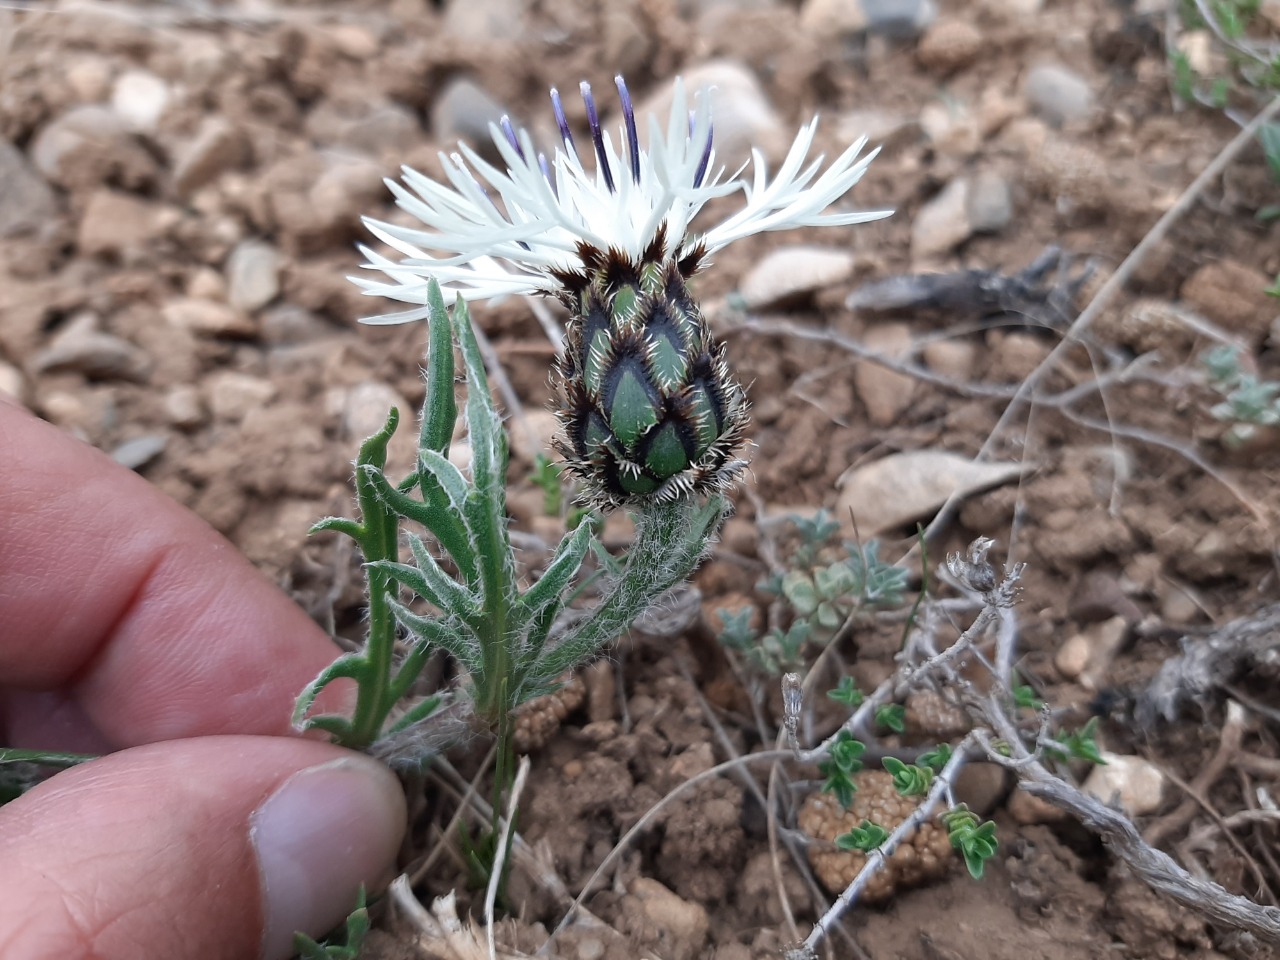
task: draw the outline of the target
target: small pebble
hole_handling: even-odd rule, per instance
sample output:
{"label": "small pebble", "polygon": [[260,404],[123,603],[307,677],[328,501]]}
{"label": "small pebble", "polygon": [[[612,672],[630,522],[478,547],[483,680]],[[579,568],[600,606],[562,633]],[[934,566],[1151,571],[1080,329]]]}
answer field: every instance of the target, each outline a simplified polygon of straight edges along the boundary
{"label": "small pebble", "polygon": [[[685,88],[691,98],[695,91],[713,89],[714,138],[717,163],[723,163],[731,169],[749,158],[753,147],[759,148],[767,158],[784,152],[791,142],[791,134],[770,102],[755,74],[738,62],[730,60],[714,60],[692,68],[683,74]],[[637,117],[649,114],[664,118],[670,114],[673,92],[671,84],[660,84],[653,94],[637,103],[635,109]],[[641,137],[648,133],[642,129]]]}
{"label": "small pebble", "polygon": [[1008,181],[1002,176],[992,171],[981,171],[972,178],[966,201],[966,213],[970,229],[975,233],[993,234],[1003,230],[1011,221],[1013,214],[1012,192]]}
{"label": "small pebble", "polygon": [[1163,797],[1165,777],[1155,765],[1140,757],[1119,755],[1102,752],[1106,765],[1094,766],[1082,786],[1083,791],[1109,805],[1116,805],[1130,817],[1143,816],[1154,812],[1160,807]]}
{"label": "small pebble", "polygon": [[28,402],[29,392],[25,377],[19,368],[4,361],[0,361],[0,394],[12,399],[25,406]]}
{"label": "small pebble", "polygon": [[957,178],[946,185],[943,190],[927,202],[917,213],[911,229],[911,251],[914,259],[925,260],[946,254],[968,238],[973,232],[968,213],[970,186],[967,178]]}
{"label": "small pebble", "polygon": [[200,334],[233,338],[252,337],[256,332],[256,326],[251,318],[225,304],[189,297],[170,301],[162,307],[162,314],[166,321],[176,327]]}
{"label": "small pebble", "polygon": [[58,208],[54,193],[19,150],[6,140],[0,139],[0,238],[38,230],[56,215]]}
{"label": "small pebble", "polygon": [[1094,97],[1088,83],[1079,75],[1066,67],[1055,64],[1043,64],[1032,68],[1025,77],[1023,85],[1024,94],[1036,113],[1052,124],[1058,125],[1087,118],[1094,107]]}
{"label": "small pebble", "polygon": [[227,296],[230,307],[250,313],[270,303],[278,294],[280,289],[279,274],[281,257],[275,246],[256,240],[248,239],[240,242],[232,251],[226,264]]}
{"label": "small pebble", "polygon": [[906,40],[920,36],[937,18],[937,7],[933,0],[859,0],[867,19],[867,30],[895,39]]}
{"label": "small pebble", "polygon": [[144,435],[124,442],[115,448],[110,454],[113,460],[131,470],[138,470],[153,461],[163,453],[169,443],[169,435],[161,433],[153,433]]}
{"label": "small pebble", "polygon": [[[871,360],[857,360],[854,369],[854,385],[856,394],[866,409],[869,421],[876,426],[887,426],[895,422],[910,404],[915,393],[917,382],[913,376],[893,370]],[[913,340],[910,328],[906,323],[879,323],[869,328],[863,337],[863,345],[869,350],[893,360],[901,360],[912,352]]]}
{"label": "small pebble", "polygon": [[208,406],[216,420],[231,422],[238,422],[251,412],[267,405],[276,395],[276,386],[269,380],[233,371],[217,371],[205,381]]}
{"label": "small pebble", "polygon": [[199,390],[193,385],[182,385],[171,388],[165,395],[163,401],[163,411],[169,423],[182,429],[193,429],[202,425],[205,421],[205,413]]}
{"label": "small pebble", "polygon": [[239,166],[246,154],[246,144],[241,132],[221,117],[211,116],[205,119],[196,135],[177,151],[173,171],[174,188],[179,196],[187,197],[225,172]]}
{"label": "small pebble", "polygon": [[982,33],[967,19],[946,19],[933,24],[922,36],[917,47],[917,56],[921,64],[927,68],[946,74],[960,70],[971,65],[981,53],[986,43]]}
{"label": "small pebble", "polygon": [[125,260],[140,254],[155,234],[160,221],[157,205],[130,194],[108,189],[97,189],[90,195],[79,224],[77,235],[77,245],[81,252],[90,256],[107,256]]}
{"label": "small pebble", "polygon": [[793,246],[772,251],[750,269],[741,282],[738,293],[747,309],[759,311],[791,306],[803,301],[820,289],[846,281],[852,276],[855,263],[854,254],[844,249],[809,246]]}
{"label": "small pebble", "polygon": [[170,99],[170,92],[165,80],[148,71],[135,69],[126,71],[116,78],[111,95],[111,107],[131,129],[140,132],[150,132],[155,129]]}
{"label": "small pebble", "polygon": [[966,382],[971,378],[976,355],[976,345],[964,340],[933,340],[922,347],[922,358],[926,366],[936,373],[958,382]]}

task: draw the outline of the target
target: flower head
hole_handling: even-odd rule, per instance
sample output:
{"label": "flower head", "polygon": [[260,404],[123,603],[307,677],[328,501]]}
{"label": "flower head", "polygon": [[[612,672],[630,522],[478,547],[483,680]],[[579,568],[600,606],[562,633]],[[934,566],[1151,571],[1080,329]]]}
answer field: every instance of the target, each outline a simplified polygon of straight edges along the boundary
{"label": "flower head", "polygon": [[[753,150],[750,179],[716,166],[709,91],[698,91],[691,111],[682,82],[678,80],[665,132],[651,115],[648,147],[642,149],[630,95],[621,77],[615,80],[624,112],[617,145],[601,124],[589,84],[580,84],[590,127],[594,169],[589,172],[580,155],[557,90],[550,92],[561,139],[551,160],[536,151],[528,131],[514,129],[507,117],[490,129],[507,170],[500,170],[465,144],[441,160],[449,184],[439,183],[410,168],[403,168],[403,183],[387,180],[399,207],[427,227],[404,226],[366,218],[369,231],[403,256],[399,262],[362,247],[369,268],[383,272],[390,281],[351,278],[369,294],[416,305],[414,309],[368,318],[367,323],[399,323],[425,318],[428,282],[437,279],[445,293],[475,300],[508,294],[539,293],[573,297],[573,278],[585,277],[592,269],[583,251],[614,252],[631,261],[684,261],[692,271],[709,254],[752,234],[799,227],[855,224],[888,216],[891,210],[827,212],[861,177],[877,151],[861,154],[867,139],[857,140],[823,171],[823,157],[808,159],[817,125],[816,117],[802,127],[777,173],[770,180],[762,154]],[[708,200],[742,191],[746,200],[739,211],[702,234],[690,233],[691,223]]]}
{"label": "flower head", "polygon": [[[759,151],[753,152],[751,179],[728,176],[715,164],[708,93],[698,93],[692,112],[678,80],[666,131],[651,117],[648,149],[641,149],[632,101],[620,76],[616,81],[624,115],[617,147],[602,127],[589,85],[582,84],[594,156],[593,173],[584,165],[557,91],[550,93],[561,138],[552,161],[535,151],[531,137],[504,119],[491,130],[507,170],[500,170],[466,146],[442,160],[449,186],[405,168],[402,183],[387,181],[401,208],[424,224],[426,229],[365,220],[371,232],[405,257],[398,262],[366,249],[367,266],[387,274],[388,282],[353,278],[366,292],[415,305],[407,311],[370,318],[371,324],[404,322],[426,317],[430,282],[468,301],[520,292],[555,295],[571,310],[565,341],[555,369],[563,434],[556,444],[583,488],[583,500],[600,507],[663,501],[725,489],[746,466],[738,455],[747,421],[747,400],[686,283],[711,254],[737,239],[774,229],[859,223],[888,215],[888,211],[826,212],[860,179],[875,152],[860,156],[865,139],[851,146],[823,171],[823,158],[808,160],[817,120],[804,125],[772,181]],[[690,233],[692,220],[709,200],[741,191],[746,199],[740,211],[702,234]]]}

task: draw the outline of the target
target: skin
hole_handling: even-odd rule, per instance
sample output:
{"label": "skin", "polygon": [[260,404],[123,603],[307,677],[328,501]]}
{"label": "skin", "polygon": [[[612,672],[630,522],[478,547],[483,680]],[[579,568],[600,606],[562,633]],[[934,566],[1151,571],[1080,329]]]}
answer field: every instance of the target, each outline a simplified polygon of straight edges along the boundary
{"label": "skin", "polygon": [[344,820],[323,833],[313,853],[330,867],[304,891],[282,891],[313,906],[311,934],[320,935],[347,911],[314,906],[332,893],[334,903],[352,903],[359,882],[374,885],[391,866],[403,829],[403,797],[388,771],[337,747],[292,735],[289,718],[295,696],[336,654],[333,644],[307,617],[206,524],[100,453],[8,403],[0,402],[0,745],[111,754],[58,774],[0,810],[0,957],[153,959],[281,956],[288,930],[263,934],[268,915],[281,919],[279,882],[265,893],[255,815],[267,800],[334,762],[355,784]]}

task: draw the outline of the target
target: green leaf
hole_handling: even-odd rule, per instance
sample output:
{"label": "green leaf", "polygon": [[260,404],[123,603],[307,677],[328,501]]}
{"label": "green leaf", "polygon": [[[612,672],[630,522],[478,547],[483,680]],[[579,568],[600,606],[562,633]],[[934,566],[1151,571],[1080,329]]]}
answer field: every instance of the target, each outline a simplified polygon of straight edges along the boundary
{"label": "green leaf", "polygon": [[419,615],[394,599],[389,599],[388,604],[398,622],[408,631],[425,644],[440,648],[449,654],[471,673],[479,669],[481,660],[479,647],[469,626],[456,622],[443,622],[437,617]]}
{"label": "green leaf", "polygon": [[388,735],[400,732],[426,719],[435,713],[445,698],[438,695],[425,698],[406,710],[387,731]]}
{"label": "green leaf", "polygon": [[926,766],[908,765],[895,757],[885,757],[882,761],[884,768],[891,774],[895,788],[901,796],[922,796],[927,793],[933,779],[933,770]]}
{"label": "green leaf", "polygon": [[419,438],[419,451],[429,450],[447,457],[456,421],[456,403],[455,399],[453,337],[450,318],[444,304],[439,284],[433,278],[428,285],[429,331],[426,376],[426,394]]}
{"label": "green leaf", "polygon": [[941,743],[932,750],[922,754],[919,758],[920,764],[930,768],[936,773],[941,771],[952,758],[953,752],[949,744]]}
{"label": "green leaf", "polygon": [[346,921],[341,943],[325,941],[318,942],[300,932],[294,934],[293,950],[304,960],[358,960],[364,940],[370,928],[370,920],[366,906],[366,893],[362,884],[357,895],[357,905]]}
{"label": "green leaf", "polygon": [[802,571],[793,569],[788,571],[783,577],[782,584],[782,593],[800,616],[808,616],[816,611],[819,601],[818,594],[813,582],[807,574]]}
{"label": "green leaf", "polygon": [[[297,699],[291,720],[292,724],[296,727],[304,724],[304,718],[322,689],[333,680],[341,678],[363,680],[369,668],[367,661],[361,653],[346,653],[339,657],[319,674],[302,692]],[[310,721],[306,721],[306,725],[313,725]]]}
{"label": "green leaf", "polygon": [[385,561],[369,564],[370,569],[380,571],[446,613],[468,623],[480,614],[480,598],[472,591],[448,575],[439,565],[420,538],[410,535],[409,543],[416,565]]}
{"label": "green leaf", "polygon": [[846,675],[840,679],[837,687],[827,692],[828,698],[852,708],[862,703],[864,696],[861,691],[857,689],[852,677]]}
{"label": "green leaf", "polygon": [[521,598],[520,603],[523,617],[534,618],[542,610],[552,603],[562,602],[562,598],[571,581],[579,570],[589,548],[591,537],[590,525],[581,524],[578,528],[564,536],[550,562],[535,584],[529,588]]}
{"label": "green leaf", "polygon": [[96,759],[98,755],[19,748],[0,748],[0,765],[12,763],[27,763],[60,769],[64,769]]}
{"label": "green leaf", "polygon": [[1016,684],[1011,689],[1015,706],[1019,708],[1040,711],[1045,707],[1044,702],[1036,697],[1034,689],[1030,686],[1025,684]]}
{"label": "green leaf", "polygon": [[869,852],[880,847],[890,835],[890,831],[867,819],[863,819],[860,825],[835,838],[835,844],[840,850]]}
{"label": "green leaf", "polygon": [[850,732],[842,729],[829,749],[829,755],[832,763],[839,769],[848,774],[856,772],[862,768],[861,758],[866,749],[866,745],[862,742],[853,738]]}
{"label": "green leaf", "polygon": [[364,527],[352,519],[337,517],[327,517],[318,521],[309,528],[308,534],[312,535],[324,531],[335,531],[346,535],[359,542],[364,534]]}
{"label": "green leaf", "polygon": [[1056,738],[1064,747],[1064,751],[1066,755],[1093,763],[1097,765],[1106,765],[1106,761],[1102,756],[1096,740],[1096,735],[1099,718],[1094,716],[1081,728],[1074,731],[1060,731]]}
{"label": "green leaf", "polygon": [[467,397],[465,409],[472,455],[472,475],[476,487],[500,517],[504,511],[507,446],[506,437],[491,397],[485,368],[466,302],[460,298],[455,302],[451,318],[467,377]]}
{"label": "green leaf", "polygon": [[874,715],[877,724],[896,733],[902,733],[905,729],[905,708],[899,704],[885,704],[876,708]]}
{"label": "green leaf", "polygon": [[[366,466],[368,485],[380,502],[397,515],[418,523],[433,534],[447,554],[451,557],[468,584],[475,584],[479,577],[474,549],[461,512],[454,513],[447,501],[439,503],[429,503],[417,500],[391,485],[380,471]],[[448,495],[429,472],[432,479],[430,486],[433,496],[443,499]],[[428,457],[439,457],[433,451],[426,451]]]}

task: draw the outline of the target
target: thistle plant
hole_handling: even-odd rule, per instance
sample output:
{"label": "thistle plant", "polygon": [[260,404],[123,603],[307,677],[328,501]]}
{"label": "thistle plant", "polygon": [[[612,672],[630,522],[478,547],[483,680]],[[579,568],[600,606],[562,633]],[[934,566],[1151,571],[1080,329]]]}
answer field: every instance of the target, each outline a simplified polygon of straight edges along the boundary
{"label": "thistle plant", "polygon": [[[386,279],[352,278],[368,294],[410,304],[410,309],[368,318],[374,325],[428,320],[430,340],[416,469],[398,481],[385,475],[386,447],[399,417],[366,443],[356,464],[358,520],[332,518],[317,525],[355,537],[365,556],[370,625],[364,649],[341,658],[309,687],[296,706],[296,724],[326,730],[342,743],[412,763],[469,727],[493,730],[499,739],[495,791],[501,795],[512,774],[512,713],[521,703],[554,689],[570,669],[595,655],[699,563],[731,508],[726,493],[745,466],[746,396],[691,292],[690,281],[719,248],[754,233],[804,226],[853,224],[885,216],[888,212],[827,212],[861,177],[872,157],[858,141],[823,170],[822,158],[808,159],[817,120],[803,126],[776,176],[769,178],[761,154],[753,154],[751,181],[728,175],[715,163],[709,96],[697,94],[692,112],[679,80],[665,133],[654,118],[643,149],[629,91],[616,79],[622,110],[619,147],[602,127],[589,85],[582,84],[595,172],[585,166],[557,91],[550,93],[560,140],[550,160],[505,118],[490,129],[507,170],[491,165],[465,144],[442,159],[447,185],[405,168],[402,182],[387,181],[399,207],[423,226],[365,220],[370,232],[404,257],[396,261],[364,247],[368,266]],[[507,439],[492,400],[467,303],[510,293],[557,297],[570,312],[564,348],[552,371],[562,432],[555,445],[577,482],[583,505],[599,511],[625,506],[635,515],[635,538],[625,557],[611,557],[593,537],[593,524],[580,522],[567,533],[536,582],[522,589],[505,510]],[[454,347],[462,359],[471,463],[465,472],[448,459],[455,416]],[[416,691],[423,664],[438,650],[451,656],[464,680],[444,694]],[[594,608],[562,618],[589,556],[598,559],[606,584]],[[354,715],[311,714],[320,690],[339,676],[357,681]],[[690,223],[709,200],[742,191],[743,209],[704,233],[690,233]],[[408,534],[408,558],[400,557],[401,527],[407,520],[428,535]]]}

